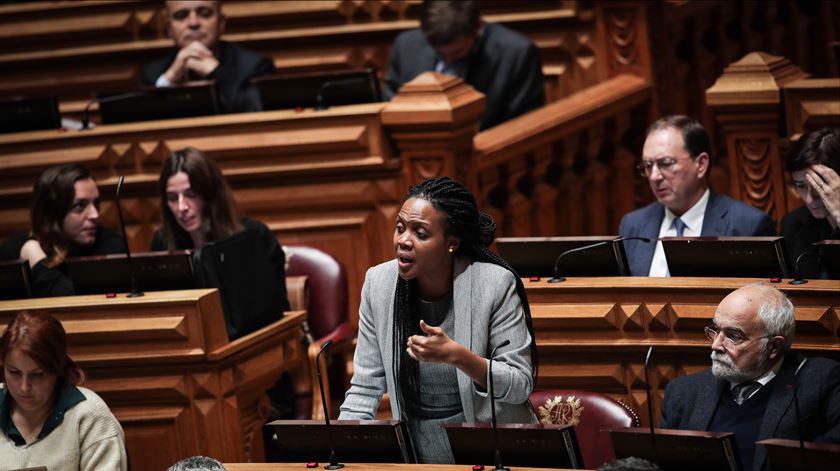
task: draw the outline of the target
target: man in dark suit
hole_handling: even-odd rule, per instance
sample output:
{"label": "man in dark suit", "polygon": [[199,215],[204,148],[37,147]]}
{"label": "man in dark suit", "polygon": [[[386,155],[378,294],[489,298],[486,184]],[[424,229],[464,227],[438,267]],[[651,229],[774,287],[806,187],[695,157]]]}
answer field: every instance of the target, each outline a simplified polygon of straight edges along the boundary
{"label": "man in dark suit", "polygon": [[[638,166],[639,171],[648,181],[657,201],[645,207],[626,214],[621,220],[619,232],[622,237],[644,237],[653,240],[665,236],[775,236],[775,223],[768,215],[751,206],[710,190],[708,180],[711,151],[708,135],[700,123],[686,116],[667,116],[658,120],[649,127],[643,149],[642,161]],[[670,276],[661,242],[625,241],[625,248],[632,276]]]}
{"label": "man in dark suit", "polygon": [[225,18],[221,11],[221,2],[217,0],[198,0],[194,1],[166,1],[168,19],[167,32],[175,40],[175,48],[166,56],[143,66],[140,75],[141,83],[147,86],[165,87],[182,85],[189,81],[202,80],[214,80],[220,95],[222,112],[235,112],[258,111],[262,109],[258,89],[250,83],[251,78],[274,73],[275,69],[270,58],[232,43],[220,41],[220,35],[224,32]]}
{"label": "man in dark suit", "polygon": [[435,71],[459,77],[486,96],[486,109],[480,117],[480,128],[485,129],[545,105],[544,87],[541,62],[537,48],[527,38],[501,25],[482,22],[476,3],[470,0],[460,1],[427,1],[423,3],[420,18],[421,28],[401,33],[394,42],[387,74],[385,95],[389,99],[394,96],[402,85],[425,71]]}
{"label": "man in dark suit", "polygon": [[[765,283],[753,283],[730,293],[718,306],[711,326],[706,328],[707,337],[712,341],[712,369],[672,380],[666,388],[659,425],[663,428],[724,432],[733,432],[744,470],[762,470],[766,463],[766,449],[754,442],[769,438],[799,439],[793,401],[794,374],[805,358],[790,352],[795,324],[793,305],[781,292]],[[840,363],[829,359],[811,358],[800,369],[797,380],[802,436],[803,440],[840,443]]]}

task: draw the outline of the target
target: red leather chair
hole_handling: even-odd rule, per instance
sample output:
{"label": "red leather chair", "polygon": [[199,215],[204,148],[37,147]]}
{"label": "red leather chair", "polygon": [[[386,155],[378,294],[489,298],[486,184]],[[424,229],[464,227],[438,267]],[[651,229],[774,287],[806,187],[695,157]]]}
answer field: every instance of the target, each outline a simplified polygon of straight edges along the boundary
{"label": "red leather chair", "polygon": [[532,406],[541,423],[545,424],[574,425],[582,457],[584,468],[594,469],[615,458],[610,438],[607,430],[612,428],[637,427],[641,424],[638,417],[631,407],[600,393],[587,391],[566,389],[550,389],[533,392],[530,396]]}
{"label": "red leather chair", "polygon": [[[310,341],[307,354],[310,382],[306,387],[311,389],[310,397],[298,402],[296,414],[298,418],[324,419],[315,366],[315,360],[318,352],[326,341],[333,340],[333,345],[321,357],[325,394],[330,402],[340,404],[345,390],[345,384],[350,382],[347,375],[347,366],[352,359],[353,341],[356,333],[348,317],[348,288],[346,272],[339,262],[327,253],[312,247],[291,244],[283,246],[287,261],[286,275],[290,277],[305,275],[308,279],[309,302],[308,307],[308,325]],[[337,407],[331,404],[329,410],[331,417],[336,417],[338,413]],[[330,388],[331,382],[335,388]]]}

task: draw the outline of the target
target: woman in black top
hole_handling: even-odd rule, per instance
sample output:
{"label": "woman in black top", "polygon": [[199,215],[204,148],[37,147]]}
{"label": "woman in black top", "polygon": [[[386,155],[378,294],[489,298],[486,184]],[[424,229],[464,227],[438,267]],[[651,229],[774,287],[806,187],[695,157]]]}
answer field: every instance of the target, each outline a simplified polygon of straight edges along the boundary
{"label": "woman in black top", "polygon": [[[164,161],[159,180],[163,218],[163,226],[155,233],[150,250],[195,250],[199,261],[196,265],[197,273],[209,272],[207,278],[201,279],[199,285],[220,288],[230,340],[245,335],[277,319],[289,308],[285,283],[285,254],[270,229],[259,221],[238,216],[229,186],[215,163],[198,149],[188,147],[173,153]],[[236,260],[213,259],[214,247],[221,245],[237,254]]]}
{"label": "woman in black top", "polygon": [[[815,254],[818,250],[811,244],[828,239],[840,239],[840,157],[840,128],[825,128],[809,132],[801,136],[788,156],[785,169],[791,173],[795,188],[805,204],[782,218],[781,223],[781,234],[784,238],[788,261],[793,271],[800,255],[810,252]],[[819,260],[815,257],[804,257],[799,263],[801,275],[806,278],[816,278],[820,276]]]}
{"label": "woman in black top", "polygon": [[0,248],[0,260],[26,259],[30,264],[32,289],[34,297],[75,295],[71,280],[59,269],[63,261],[68,257],[125,253],[125,241],[117,234],[99,225],[99,211],[100,197],[98,188],[88,169],[78,164],[66,164],[47,169],[40,177],[34,186],[32,207],[30,212],[31,228],[29,233],[10,238]]}

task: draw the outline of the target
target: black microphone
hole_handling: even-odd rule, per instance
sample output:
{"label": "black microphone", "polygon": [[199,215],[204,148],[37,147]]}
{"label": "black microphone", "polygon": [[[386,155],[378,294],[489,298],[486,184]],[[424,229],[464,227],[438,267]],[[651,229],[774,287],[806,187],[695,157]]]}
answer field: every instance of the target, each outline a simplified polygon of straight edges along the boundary
{"label": "black microphone", "polygon": [[566,255],[591,249],[628,240],[639,240],[649,244],[650,238],[640,237],[620,237],[615,239],[603,241],[580,247],[573,248],[563,252],[556,258],[553,271],[553,277],[547,282],[552,283],[557,283],[566,281],[566,278],[560,276],[559,267],[560,260]]}
{"label": "black microphone", "polygon": [[806,252],[799,255],[796,260],[794,266],[794,279],[787,283],[794,285],[804,284],[809,281],[803,277],[802,278],[800,263],[803,258],[810,257],[816,257],[817,259],[821,259],[821,255],[819,253],[811,252]]}
{"label": "black microphone", "polygon": [[144,296],[144,292],[140,291],[135,278],[130,248],[129,247],[123,216],[120,203],[120,193],[124,180],[124,176],[119,176],[115,197],[115,203],[118,213],[119,220],[125,245],[130,281],[130,291],[127,297],[131,298]]}
{"label": "black microphone", "polygon": [[491,353],[488,366],[489,372],[489,392],[491,400],[491,423],[494,437],[495,455],[494,453],[495,466],[494,470],[505,471],[509,471],[509,468],[503,467],[500,453],[496,415],[494,389],[494,384],[492,371],[493,359],[495,357],[497,350],[510,344],[510,340],[506,339],[494,348]]}
{"label": "black microphone", "polygon": [[105,97],[93,99],[86,104],[81,117],[82,130],[90,130],[90,107],[95,103],[106,103],[123,100],[123,99],[147,96],[151,93],[147,91],[133,91]]}
{"label": "black microphone", "polygon": [[798,375],[808,360],[808,358],[804,358],[795,370],[794,375],[793,391],[797,430],[799,440],[800,452],[801,469],[805,470],[808,469],[806,461],[805,448],[803,440],[803,436],[801,426],[800,412],[798,400]]}
{"label": "black microphone", "polygon": [[330,418],[326,400],[321,372],[320,361],[321,354],[331,346],[333,340],[329,340],[324,343],[316,356],[316,369],[325,420],[327,427],[328,443],[330,448],[329,459],[329,464],[324,467],[325,469],[332,470],[343,468],[345,464],[337,463],[330,426]]}
{"label": "black microphone", "polygon": [[644,368],[647,403],[651,445],[651,450],[656,459],[657,464],[659,461],[658,453],[656,449],[656,444],[653,414],[653,408],[651,394],[651,389],[649,375],[650,360],[652,355],[653,346],[650,346],[645,357]]}
{"label": "black microphone", "polygon": [[[355,77],[324,81],[319,87],[316,97],[316,104],[314,108],[316,110],[325,110],[329,108],[329,104],[324,98],[324,94],[328,89],[347,85],[352,85],[358,83],[362,83],[369,82],[369,76],[362,77]],[[375,96],[375,86],[372,86],[373,91],[370,95]]]}

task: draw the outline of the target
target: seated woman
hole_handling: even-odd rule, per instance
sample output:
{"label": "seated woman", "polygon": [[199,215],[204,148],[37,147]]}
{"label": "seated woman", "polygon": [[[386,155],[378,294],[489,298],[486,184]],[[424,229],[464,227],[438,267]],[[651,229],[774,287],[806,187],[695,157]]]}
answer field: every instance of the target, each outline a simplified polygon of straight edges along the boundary
{"label": "seated woman", "polygon": [[393,241],[396,258],[372,268],[367,272],[360,305],[358,343],[354,359],[354,375],[341,408],[340,419],[372,420],[383,394],[389,391],[393,418],[407,422],[419,463],[454,463],[454,458],[442,422],[490,422],[491,404],[488,395],[488,359],[494,349],[509,340],[509,345],[500,347],[492,371],[498,421],[512,423],[537,423],[528,401],[535,382],[537,358],[530,311],[522,281],[504,260],[486,248],[493,240],[495,224],[490,216],[478,212],[474,196],[459,183],[444,177],[425,181],[412,187],[396,219]]}
{"label": "seated woman", "polygon": [[50,470],[76,471],[81,470],[100,471],[127,470],[127,459],[122,428],[102,399],[93,391],[77,385],[83,381],[84,375],[68,355],[66,349],[65,332],[60,322],[47,313],[23,311],[17,314],[8,325],[0,340],[0,356],[3,385],[0,391],[0,469],[18,469],[43,466]]}
{"label": "seated woman", "polygon": [[[285,283],[285,254],[270,229],[261,222],[238,216],[229,186],[214,162],[197,149],[189,147],[173,153],[164,161],[159,180],[163,218],[163,226],[155,233],[151,246],[152,251],[192,249],[206,251],[196,269],[200,272],[206,262],[211,268],[209,279],[201,285],[220,288],[230,341],[276,321],[289,307]],[[224,264],[209,259],[207,247],[225,241],[236,245],[238,241],[244,243],[235,248],[238,256]],[[246,266],[248,270],[240,271],[231,268],[231,264],[241,267]]]}
{"label": "seated woman", "polygon": [[78,164],[66,164],[47,169],[40,177],[33,188],[33,201],[30,214],[31,228],[29,233],[9,238],[0,248],[0,260],[27,259],[30,265],[33,297],[75,295],[72,282],[58,269],[66,257],[113,254],[126,252],[123,238],[116,233],[99,225],[99,190],[88,169]]}
{"label": "seated woman", "polygon": [[[817,249],[811,244],[828,239],[840,239],[840,159],[840,128],[824,128],[803,134],[789,153],[786,164],[786,171],[791,174],[795,188],[805,204],[801,207],[784,216],[781,221],[781,234],[784,238],[787,258],[792,274],[799,256],[807,252],[816,253]],[[803,257],[799,264],[801,275],[806,278],[817,278],[821,275],[819,260],[815,257]]]}

